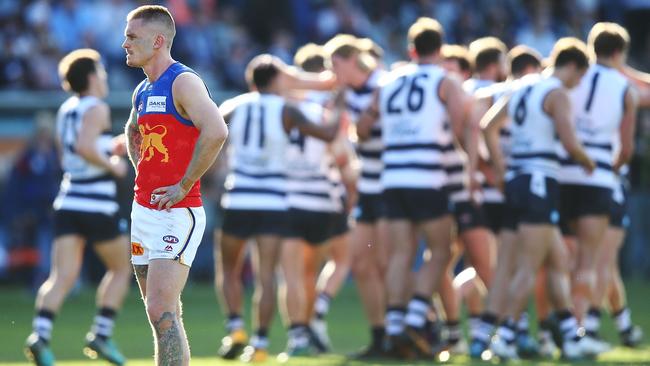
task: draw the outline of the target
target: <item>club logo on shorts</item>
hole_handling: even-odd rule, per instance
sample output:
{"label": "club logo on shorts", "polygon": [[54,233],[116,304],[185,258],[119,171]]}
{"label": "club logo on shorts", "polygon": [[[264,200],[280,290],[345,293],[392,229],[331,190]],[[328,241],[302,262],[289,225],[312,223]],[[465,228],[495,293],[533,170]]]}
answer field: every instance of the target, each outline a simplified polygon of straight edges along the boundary
{"label": "club logo on shorts", "polygon": [[144,255],[144,249],[140,243],[132,242],[131,243],[131,254],[134,256],[139,256]]}
{"label": "club logo on shorts", "polygon": [[174,249],[173,248],[171,245],[167,245],[165,248],[165,251],[170,252]]}
{"label": "club logo on shorts", "polygon": [[178,243],[179,241],[180,240],[176,237],[172,235],[167,235],[163,237],[163,241],[167,243],[174,244]]}

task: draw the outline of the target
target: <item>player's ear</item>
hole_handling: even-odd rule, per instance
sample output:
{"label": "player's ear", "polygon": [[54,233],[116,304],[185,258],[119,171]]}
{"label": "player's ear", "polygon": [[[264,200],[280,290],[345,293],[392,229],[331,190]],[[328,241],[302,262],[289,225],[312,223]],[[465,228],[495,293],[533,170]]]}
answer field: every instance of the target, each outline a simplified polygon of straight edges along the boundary
{"label": "player's ear", "polygon": [[410,58],[413,59],[417,59],[418,56],[414,46],[413,44],[409,44],[408,47],[408,53]]}
{"label": "player's ear", "polygon": [[160,33],[156,35],[154,39],[154,45],[153,43],[154,49],[164,48],[166,40],[164,35]]}

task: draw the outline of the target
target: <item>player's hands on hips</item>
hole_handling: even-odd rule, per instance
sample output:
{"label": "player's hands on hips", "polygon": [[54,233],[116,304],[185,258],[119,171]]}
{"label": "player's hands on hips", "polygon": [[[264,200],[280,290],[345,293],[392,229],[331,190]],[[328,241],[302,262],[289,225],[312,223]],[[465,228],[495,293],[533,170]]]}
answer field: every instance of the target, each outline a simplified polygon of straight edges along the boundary
{"label": "player's hands on hips", "polygon": [[159,210],[166,209],[164,210],[170,211],[171,207],[185,198],[190,189],[183,188],[181,182],[180,182],[171,186],[161,187],[154,190],[151,192],[156,196],[151,202],[152,205],[158,205]]}
{"label": "player's hands on hips", "polygon": [[596,164],[595,163],[592,159],[588,158],[583,162],[582,163],[583,168],[589,176],[590,175],[591,175],[595,169],[596,168]]}

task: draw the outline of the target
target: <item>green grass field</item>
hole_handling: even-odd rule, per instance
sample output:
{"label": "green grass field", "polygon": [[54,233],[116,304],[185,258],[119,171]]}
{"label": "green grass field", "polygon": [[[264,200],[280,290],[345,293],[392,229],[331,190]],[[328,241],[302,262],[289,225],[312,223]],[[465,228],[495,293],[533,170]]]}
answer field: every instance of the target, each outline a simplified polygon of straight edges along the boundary
{"label": "green grass field", "polygon": [[[193,356],[192,365],[239,365],[240,363],[217,360],[215,354],[221,338],[224,334],[223,317],[216,301],[212,287],[207,284],[192,284],[186,288],[183,299],[185,324],[190,340]],[[359,304],[354,286],[349,284],[334,301],[329,317],[330,331],[336,354],[311,358],[300,358],[289,361],[288,365],[322,366],[335,365],[368,365],[372,364],[347,361],[344,355],[358,349],[368,341],[367,325]],[[104,361],[89,361],[82,356],[83,338],[90,325],[95,309],[92,289],[86,289],[70,297],[56,320],[52,344],[60,365],[104,365]],[[33,313],[33,296],[25,290],[13,288],[0,288],[0,365],[27,365],[22,354],[22,345],[31,328],[31,320]],[[115,337],[129,361],[128,365],[151,365],[153,349],[150,330],[139,297],[133,288],[118,319]],[[631,280],[628,284],[628,294],[635,322],[650,332],[650,315],[647,311],[650,300],[650,283]],[[601,357],[597,363],[601,365],[617,364],[622,365],[650,365],[650,346],[647,341],[639,350],[629,350],[618,347]],[[271,332],[271,351],[276,354],[282,351],[286,341],[284,329],[278,316]],[[609,319],[604,319],[603,336],[617,345],[618,339]],[[452,358],[448,365],[484,365],[487,363],[473,362],[466,358]],[[531,362],[516,363],[523,365],[548,365],[557,363]],[[280,365],[274,359],[268,365]],[[585,365],[596,362],[581,363]],[[406,363],[393,363],[401,365]]]}

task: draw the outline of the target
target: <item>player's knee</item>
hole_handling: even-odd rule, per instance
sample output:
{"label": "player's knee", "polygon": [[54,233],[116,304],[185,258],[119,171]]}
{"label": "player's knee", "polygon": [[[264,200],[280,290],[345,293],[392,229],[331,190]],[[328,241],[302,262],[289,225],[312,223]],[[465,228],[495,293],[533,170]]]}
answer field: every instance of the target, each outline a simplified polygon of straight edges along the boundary
{"label": "player's knee", "polygon": [[275,280],[273,276],[269,276],[265,277],[261,277],[257,279],[256,284],[256,292],[259,292],[260,294],[271,295],[275,292],[276,284]]}
{"label": "player's knee", "polygon": [[368,259],[361,259],[352,262],[351,267],[352,272],[354,277],[358,279],[361,278],[369,278],[373,276],[373,267]]}
{"label": "player's knee", "polygon": [[149,320],[154,327],[163,329],[163,328],[171,326],[171,319],[175,320],[177,317],[177,312],[178,308],[177,304],[166,304],[152,300],[148,297],[146,302],[147,302],[146,310]]}
{"label": "player's knee", "polygon": [[54,288],[62,288],[67,290],[73,287],[78,277],[78,272],[69,268],[68,270],[57,270],[56,274],[51,277],[51,281]]}

